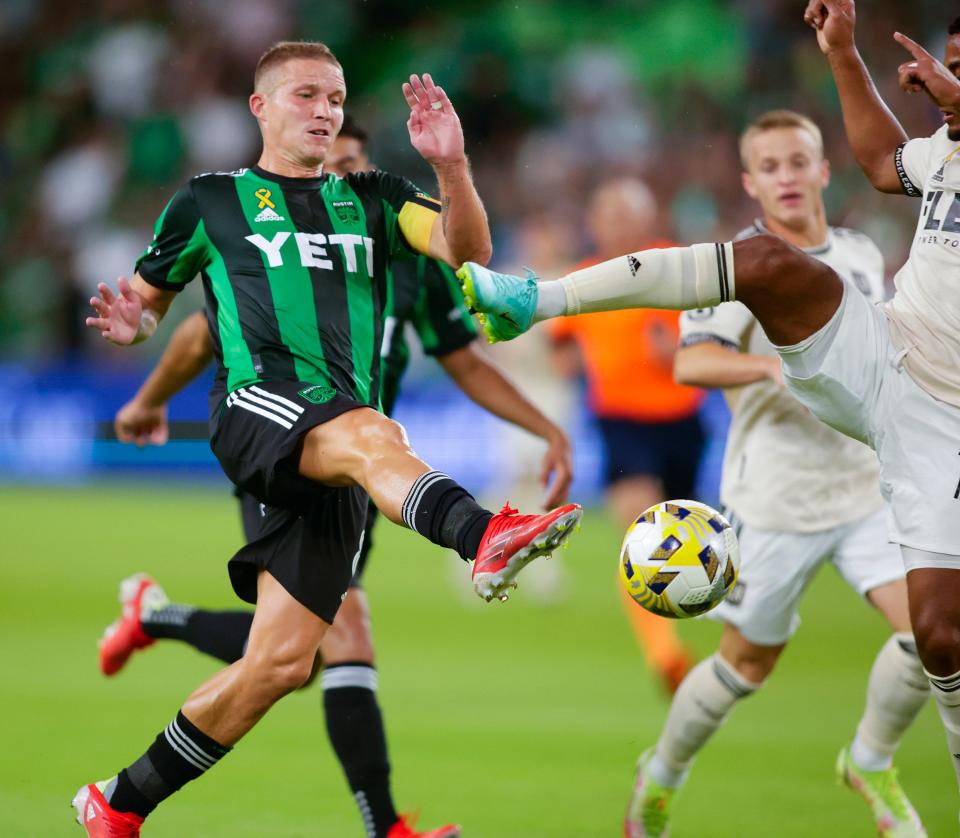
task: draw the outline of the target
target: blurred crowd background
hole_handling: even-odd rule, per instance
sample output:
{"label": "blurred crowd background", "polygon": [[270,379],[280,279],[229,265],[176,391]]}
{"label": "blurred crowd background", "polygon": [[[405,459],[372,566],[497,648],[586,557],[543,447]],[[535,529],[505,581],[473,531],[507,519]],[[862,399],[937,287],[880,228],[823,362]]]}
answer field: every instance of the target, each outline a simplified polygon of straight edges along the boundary
{"label": "blurred crowd background", "polygon": [[[381,167],[410,176],[429,191],[431,176],[408,143],[400,84],[412,72],[430,72],[447,90],[461,116],[476,179],[494,228],[496,267],[527,265],[550,276],[579,261],[592,250],[584,217],[591,189],[608,178],[635,175],[648,181],[659,207],[651,236],[683,242],[728,238],[751,220],[755,211],[741,189],[736,137],[746,121],[767,108],[792,107],[821,124],[834,178],[827,195],[830,220],[866,231],[883,247],[891,274],[905,257],[915,222],[915,205],[873,193],[850,157],[829,70],[802,18],[803,0],[631,0],[401,3],[341,0],[1,0],[0,9],[0,366],[6,381],[42,368],[143,368],[162,348],[162,339],[124,353],[106,345],[82,325],[95,283],[130,274],[134,260],[149,240],[154,220],[178,184],[201,171],[232,169],[255,162],[259,137],[246,103],[258,54],[278,38],[318,39],[330,44],[346,70],[349,112],[371,132],[373,157]],[[897,91],[895,68],[906,56],[890,37],[899,28],[940,55],[953,12],[937,0],[861,2],[858,41],[884,95],[912,134],[935,129],[938,116],[922,97],[909,97]],[[172,312],[174,322],[200,304],[199,287]]]}

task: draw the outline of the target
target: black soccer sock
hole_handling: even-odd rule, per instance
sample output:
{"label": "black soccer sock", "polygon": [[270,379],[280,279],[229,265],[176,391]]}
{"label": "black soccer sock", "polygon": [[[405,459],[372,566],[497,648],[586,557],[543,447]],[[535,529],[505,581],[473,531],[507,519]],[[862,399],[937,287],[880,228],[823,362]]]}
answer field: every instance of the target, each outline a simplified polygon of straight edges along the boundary
{"label": "black soccer sock", "polygon": [[111,807],[120,812],[132,812],[142,817],[147,817],[157,805],[190,781],[197,778],[227,754],[232,749],[221,745],[198,729],[179,711],[176,718],[159,734],[143,756],[122,771],[104,790],[104,796]]}
{"label": "black soccer sock", "polygon": [[202,652],[231,664],[243,656],[254,612],[246,611],[209,611],[182,604],[170,604],[145,615],[141,622],[144,631],[148,636],[159,639],[177,639],[187,643]]}
{"label": "black soccer sock", "polygon": [[329,738],[342,767],[361,814],[368,838],[384,838],[397,818],[390,790],[390,770],[384,726],[376,695],[377,673],[371,665],[363,663],[342,663],[325,668],[321,676],[326,724]]}
{"label": "black soccer sock", "polygon": [[463,559],[469,561],[475,558],[482,538],[492,514],[479,505],[469,493],[447,475],[437,471],[429,471],[417,478],[410,490],[402,508],[403,521],[410,528],[437,544],[455,549]]}

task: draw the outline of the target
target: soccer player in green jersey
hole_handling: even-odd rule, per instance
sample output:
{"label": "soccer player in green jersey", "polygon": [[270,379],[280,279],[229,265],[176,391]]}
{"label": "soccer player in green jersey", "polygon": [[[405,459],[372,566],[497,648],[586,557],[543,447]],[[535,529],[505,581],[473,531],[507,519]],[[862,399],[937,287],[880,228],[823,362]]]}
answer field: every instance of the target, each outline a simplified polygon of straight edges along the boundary
{"label": "soccer player in green jersey", "polygon": [[[554,477],[544,506],[548,508],[564,500],[572,475],[570,445],[565,433],[519,392],[510,380],[476,348],[476,328],[464,305],[452,270],[445,264],[422,256],[393,265],[381,359],[381,394],[385,414],[391,414],[410,355],[405,326],[412,325],[425,352],[436,358],[459,387],[482,407],[544,439],[547,445],[542,472]],[[405,817],[397,813],[392,800],[386,736],[377,696],[377,681],[368,602],[360,582],[372,544],[371,535],[376,508],[368,503],[366,538],[348,593],[320,647],[321,684],[327,732],[362,815],[368,838],[450,838],[459,834],[459,827],[447,826],[424,833],[413,832]],[[244,610],[212,611],[169,601],[157,582],[140,573],[121,582],[122,615],[107,631],[100,644],[100,667],[106,676],[120,672],[135,650],[149,648],[158,639],[178,639],[230,664],[243,656],[254,613]],[[204,314],[198,311],[179,325],[154,371],[149,375],[135,396],[119,410],[114,424],[120,441],[162,445],[168,437],[167,401],[208,366],[214,355]],[[347,118],[326,160],[325,170],[341,176],[371,168],[366,151],[366,134]],[[255,540],[262,521],[258,501],[248,494],[240,498],[246,540]]]}
{"label": "soccer player in green jersey", "polygon": [[376,171],[339,178],[323,173],[323,162],[342,124],[346,89],[341,66],[325,44],[281,42],[260,57],[249,102],[263,137],[263,152],[254,168],[194,177],[168,204],[131,283],[121,277],[118,295],[102,282],[87,324],[116,344],[130,344],[149,337],[179,290],[199,272],[219,371],[211,396],[211,447],[231,481],[264,504],[261,536],[241,549],[230,562],[231,581],[240,597],[257,605],[244,657],[198,688],[142,756],[112,779],[82,787],[73,802],[89,835],[138,835],[144,818],[163,800],[213,766],[282,697],[301,685],[313,670],[315,654],[345,594],[362,547],[367,495],[387,517],[474,561],[474,587],[483,598],[502,597],[524,564],[562,544],[582,513],[574,503],[540,516],[520,516],[508,507],[496,516],[479,506],[462,487],[415,456],[400,425],[378,413],[382,317],[391,260],[421,253],[455,266],[468,259],[487,261],[491,247],[486,217],[470,177],[459,120],[445,92],[426,75],[403,85],[411,143],[434,169],[442,201],[433,201],[407,180]]}

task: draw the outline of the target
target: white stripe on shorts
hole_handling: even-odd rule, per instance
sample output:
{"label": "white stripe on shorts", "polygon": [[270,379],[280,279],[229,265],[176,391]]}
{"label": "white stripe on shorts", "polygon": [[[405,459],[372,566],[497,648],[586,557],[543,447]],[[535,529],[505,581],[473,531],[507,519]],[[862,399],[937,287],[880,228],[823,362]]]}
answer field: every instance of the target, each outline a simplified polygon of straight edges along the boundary
{"label": "white stripe on shorts", "polygon": [[265,408],[269,409],[294,422],[298,421],[299,415],[298,414],[270,401],[248,392],[246,388],[241,388],[235,392],[237,397],[257,404]]}
{"label": "white stripe on shorts", "polygon": [[235,394],[229,394],[227,402],[230,407],[236,406],[270,419],[288,429],[292,429],[293,424],[275,414],[247,402],[243,401]]}
{"label": "white stripe on shorts", "polygon": [[249,389],[261,396],[268,398],[284,405],[299,414],[304,413],[304,408],[288,399],[261,389],[255,385],[251,385]]}

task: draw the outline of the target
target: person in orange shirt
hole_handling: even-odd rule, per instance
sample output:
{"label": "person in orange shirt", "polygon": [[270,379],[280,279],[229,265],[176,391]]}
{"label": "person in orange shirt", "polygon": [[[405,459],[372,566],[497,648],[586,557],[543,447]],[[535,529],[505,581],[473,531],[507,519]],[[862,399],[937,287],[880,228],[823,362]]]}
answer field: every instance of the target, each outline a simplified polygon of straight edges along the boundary
{"label": "person in orange shirt", "polygon": [[[679,336],[678,311],[630,309],[554,319],[549,324],[556,362],[565,375],[586,374],[588,404],[601,432],[605,457],[605,481],[610,512],[624,529],[646,508],[667,498],[691,498],[705,439],[697,413],[704,396],[701,390],[674,383],[673,360]],[[596,248],[596,256],[579,264],[578,269],[623,254],[650,247],[671,247],[674,243],[656,238],[657,208],[653,194],[644,182],[631,177],[603,183],[592,194],[586,220]],[[678,639],[673,624],[638,607],[624,594],[625,609],[648,661],[672,694],[693,662]]]}

